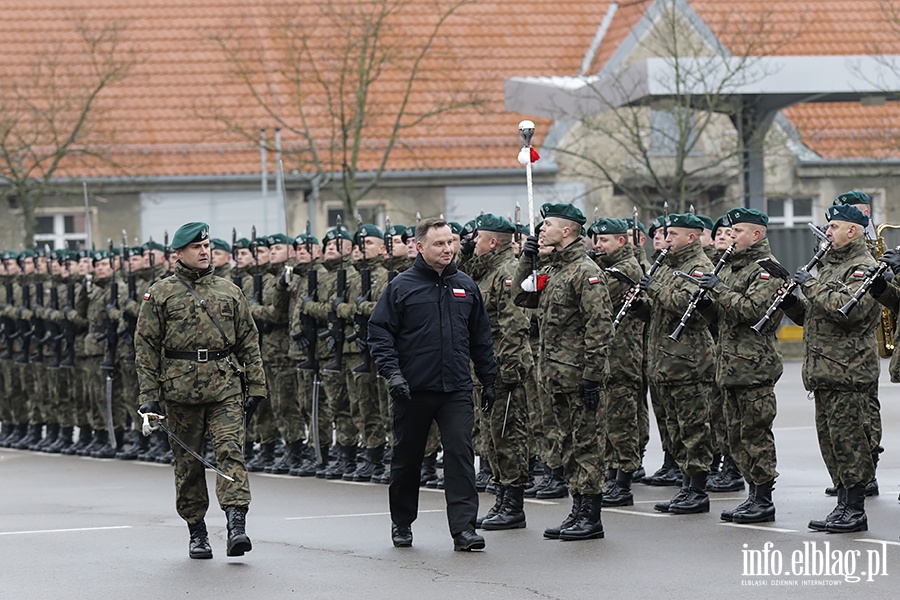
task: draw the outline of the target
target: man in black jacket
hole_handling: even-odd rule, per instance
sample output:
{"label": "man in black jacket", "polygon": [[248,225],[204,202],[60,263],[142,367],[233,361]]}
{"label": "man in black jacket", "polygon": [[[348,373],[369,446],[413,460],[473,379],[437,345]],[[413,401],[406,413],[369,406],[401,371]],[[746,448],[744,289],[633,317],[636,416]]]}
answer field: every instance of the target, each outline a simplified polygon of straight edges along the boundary
{"label": "man in black jacket", "polygon": [[494,386],[498,371],[493,351],[489,320],[479,288],[470,277],[459,271],[453,259],[455,248],[451,229],[443,219],[423,219],[415,229],[418,254],[412,268],[400,274],[387,286],[370,318],[368,337],[370,353],[381,376],[387,380],[393,406],[395,440],[389,494],[392,523],[392,541],[397,548],[412,545],[411,525],[417,515],[420,470],[429,427],[433,419],[439,425],[444,453],[445,491],[448,519],[455,550],[469,551],[484,548],[484,539],[475,533],[478,502],[475,480],[472,435],[474,420],[470,360],[482,385],[482,410],[489,411],[496,397]]}

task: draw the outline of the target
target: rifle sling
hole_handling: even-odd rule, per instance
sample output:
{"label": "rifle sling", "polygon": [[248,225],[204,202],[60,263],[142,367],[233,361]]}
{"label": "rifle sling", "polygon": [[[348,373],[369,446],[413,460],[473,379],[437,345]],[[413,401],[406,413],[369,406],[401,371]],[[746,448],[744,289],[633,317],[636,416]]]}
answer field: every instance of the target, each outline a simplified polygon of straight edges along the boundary
{"label": "rifle sling", "polygon": [[198,301],[200,305],[205,311],[221,334],[224,340],[225,348],[230,348],[231,346],[228,337],[216,316],[210,310],[208,302],[199,296],[199,294],[185,281],[176,275],[175,277]]}

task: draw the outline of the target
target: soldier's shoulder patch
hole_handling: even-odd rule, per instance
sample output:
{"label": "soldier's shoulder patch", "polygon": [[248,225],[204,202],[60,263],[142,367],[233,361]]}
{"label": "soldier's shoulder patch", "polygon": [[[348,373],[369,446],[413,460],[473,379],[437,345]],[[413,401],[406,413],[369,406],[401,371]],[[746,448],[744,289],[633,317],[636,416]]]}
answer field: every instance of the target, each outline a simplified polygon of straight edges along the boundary
{"label": "soldier's shoulder patch", "polygon": [[853,277],[857,278],[861,278],[865,277],[865,272],[862,270],[856,269],[852,274]]}
{"label": "soldier's shoulder patch", "polygon": [[588,283],[592,285],[596,284],[600,282],[600,277],[598,276],[590,276],[588,279]]}
{"label": "soldier's shoulder patch", "polygon": [[764,280],[768,280],[772,277],[769,273],[765,271],[761,271],[759,274],[759,278]]}
{"label": "soldier's shoulder patch", "polygon": [[145,301],[149,300],[151,296],[149,291],[143,295],[143,300]]}
{"label": "soldier's shoulder patch", "polygon": [[466,290],[462,288],[453,288],[452,290],[453,296],[458,297],[466,297]]}
{"label": "soldier's shoulder patch", "polygon": [[509,287],[513,286],[512,285],[512,279],[505,279],[504,282],[504,286]]}
{"label": "soldier's shoulder patch", "polygon": [[699,278],[703,276],[704,274],[703,272],[698,269],[696,270],[694,270],[691,275],[696,278]]}

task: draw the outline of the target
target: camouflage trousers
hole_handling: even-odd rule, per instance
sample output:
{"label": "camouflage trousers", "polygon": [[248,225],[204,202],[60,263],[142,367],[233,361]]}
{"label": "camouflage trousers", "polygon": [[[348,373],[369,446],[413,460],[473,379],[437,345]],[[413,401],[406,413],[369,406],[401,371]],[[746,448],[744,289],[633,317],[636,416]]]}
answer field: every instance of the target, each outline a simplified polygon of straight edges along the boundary
{"label": "camouflage trousers", "polygon": [[58,395],[54,404],[58,417],[58,423],[63,427],[73,427],[77,425],[76,414],[76,394],[74,378],[74,369],[59,368],[55,372],[57,383]]}
{"label": "camouflage trousers", "polygon": [[67,389],[66,382],[67,373],[62,369],[50,369],[44,368],[41,375],[45,382],[45,394],[43,422],[62,424],[62,421],[67,418],[65,414],[64,415]]}
{"label": "camouflage trousers", "polygon": [[275,443],[279,435],[270,398],[267,396],[259,404],[251,419],[249,430],[251,440],[257,441],[261,444],[271,444]]}
{"label": "camouflage trousers", "polygon": [[869,420],[869,390],[825,389],[814,390],[816,414],[816,426],[820,450],[826,467],[834,485],[848,488],[871,481],[875,475],[875,466],[870,442],[871,436]]}
{"label": "camouflage trousers", "polygon": [[2,401],[3,411],[2,415],[4,423],[24,424],[27,422],[27,414],[23,392],[21,375],[19,370],[12,361],[4,361],[0,363],[3,374],[3,393],[4,397]]}
{"label": "camouflage trousers", "polygon": [[709,418],[709,397],[713,384],[709,382],[694,382],[681,385],[658,385],[658,391],[664,407],[667,433],[671,444],[671,452],[683,474],[693,477],[709,472],[713,454]]}
{"label": "camouflage trousers", "polygon": [[332,418],[329,408],[327,395],[324,390],[321,381],[321,377],[317,372],[302,370],[295,370],[301,418],[308,426],[308,433],[307,444],[313,445],[312,425],[313,419],[313,386],[317,386],[318,398],[318,438],[321,446],[331,446],[332,440]]}
{"label": "camouflage trousers", "polygon": [[[527,400],[524,386],[520,385],[511,391],[499,392],[497,400],[490,413],[484,415],[490,439],[487,456],[493,472],[493,481],[503,486],[521,488],[530,486],[532,482],[529,472],[529,455],[527,429]],[[475,412],[481,412],[478,405]]]}
{"label": "camouflage trousers", "polygon": [[718,455],[728,454],[730,445],[729,426],[725,413],[726,409],[725,391],[716,385],[713,385],[709,398],[710,424],[713,447],[713,451],[715,456],[714,461],[718,459]]}
{"label": "camouflage trousers", "polygon": [[637,470],[641,463],[639,415],[639,407],[642,401],[646,407],[646,398],[640,398],[641,385],[637,382],[613,381],[607,387],[608,401],[606,417],[607,421],[605,445],[606,445],[606,464],[609,468],[620,469],[629,472]]}
{"label": "camouflage trousers", "polygon": [[[231,506],[248,507],[251,499],[248,475],[243,456],[244,434],[244,415],[242,398],[238,394],[219,402],[207,404],[193,405],[166,402],[166,422],[171,431],[196,452],[203,455],[208,434],[215,452],[217,467],[236,480],[232,483],[221,477],[216,477],[216,494],[220,508]],[[209,500],[205,466],[178,444],[172,440],[176,494],[176,508],[180,517],[189,523],[196,523],[203,519],[209,507]]]}
{"label": "camouflage trousers", "polygon": [[350,405],[351,415],[359,436],[365,448],[376,448],[384,446],[386,442],[385,424],[379,409],[382,403],[380,396],[381,391],[373,368],[370,373],[358,374],[351,374],[351,378],[354,389],[354,393],[350,395]]}
{"label": "camouflage trousers", "polygon": [[885,450],[881,445],[883,432],[881,414],[881,406],[878,394],[878,382],[876,381],[868,388],[868,419],[870,444],[873,454],[873,458],[876,468],[880,455]]}
{"label": "camouflage trousers", "polygon": [[543,461],[552,468],[557,468],[561,466],[559,431],[556,426],[549,399],[543,395],[535,377],[527,377],[524,382],[529,420],[530,455],[540,456]]}
{"label": "camouflage trousers", "polygon": [[542,392],[549,400],[560,442],[561,465],[571,493],[579,493],[585,495],[597,495],[602,493],[605,445],[601,442],[606,437],[606,409],[608,398],[605,390],[601,391],[601,403],[596,411],[587,410],[579,393],[560,392],[554,383],[541,381]]}
{"label": "camouflage trousers", "polygon": [[[140,423],[141,418],[137,410],[139,406],[138,400],[139,394],[139,386],[137,376],[135,362],[119,361],[119,372],[121,379],[121,394],[127,414],[130,415],[133,424]],[[135,429],[141,429],[138,425]]]}
{"label": "camouflage trousers", "polygon": [[776,467],[777,462],[775,442],[772,427],[777,410],[774,385],[747,387],[721,389],[724,406],[729,452],[746,480],[757,485],[767,483],[779,476]]}
{"label": "camouflage trousers", "polygon": [[122,379],[118,370],[103,370],[99,368],[103,357],[87,357],[84,361],[94,368],[87,370],[91,399],[93,405],[91,426],[95,429],[108,430],[107,377],[111,377],[111,405],[113,425],[115,430],[124,430],[127,420],[129,409],[133,411],[134,407],[126,406],[122,394]]}
{"label": "camouflage trousers", "polygon": [[354,365],[358,363],[356,355],[344,355],[342,368],[341,372],[322,371],[321,376],[324,389],[327,394],[329,409],[334,422],[337,443],[346,446],[355,446],[358,442],[357,429],[353,422],[350,406],[350,397],[352,381],[349,364]]}
{"label": "camouflage trousers", "polygon": [[29,422],[36,424],[47,422],[49,415],[47,380],[43,363],[33,363],[26,365],[20,365],[23,389],[26,395],[26,408]]}
{"label": "camouflage trousers", "polygon": [[274,363],[270,362],[264,364],[267,383],[268,396],[272,410],[275,425],[286,443],[290,443],[303,440],[306,432],[306,423],[301,412],[294,367],[286,363]]}
{"label": "camouflage trousers", "polygon": [[649,417],[648,396],[649,386],[646,376],[642,378],[641,388],[638,397],[638,411],[637,415],[638,421],[638,439],[639,453],[642,461],[644,454],[650,438],[650,424]]}
{"label": "camouflage trousers", "polygon": [[672,452],[672,442],[668,430],[665,403],[661,395],[659,386],[651,381],[648,385],[650,396],[650,400],[660,437],[661,441],[661,446],[664,452]]}

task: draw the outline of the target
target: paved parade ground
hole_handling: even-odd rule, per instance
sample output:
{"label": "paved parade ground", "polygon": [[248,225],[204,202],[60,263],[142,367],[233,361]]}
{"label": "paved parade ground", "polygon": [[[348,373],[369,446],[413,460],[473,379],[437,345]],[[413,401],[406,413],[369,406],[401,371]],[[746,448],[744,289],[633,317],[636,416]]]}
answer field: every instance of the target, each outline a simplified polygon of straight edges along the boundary
{"label": "paved parade ground", "polygon": [[[867,500],[869,532],[839,535],[810,532],[806,521],[826,516],[835,503],[822,492],[829,481],[820,457],[813,424],[814,408],[800,382],[800,362],[787,363],[777,391],[779,406],[776,430],[780,474],[774,496],[777,522],[758,526],[721,524],[718,512],[743,500],[744,493],[711,494],[710,514],[678,516],[654,513],[653,503],[670,498],[676,490],[635,484],[635,507],[602,510],[607,539],[580,543],[542,540],[543,527],[557,525],[569,511],[570,500],[526,501],[528,528],[509,532],[483,532],[488,547],[481,553],[453,553],[441,491],[421,490],[420,517],[413,525],[414,545],[410,550],[391,547],[386,486],[258,474],[250,475],[253,500],[247,520],[254,551],[240,558],[225,557],[225,518],[216,506],[207,517],[215,559],[203,561],[187,559],[188,529],[175,513],[171,466],[93,459],[0,449],[0,599],[143,598],[278,599],[282,598],[571,599],[646,597],[672,598],[893,597],[900,580],[900,385],[890,384],[884,361],[881,391],[886,449],[877,473],[882,495]],[[655,429],[644,465],[650,473],[662,463]],[[493,496],[481,494],[481,515],[493,502]]]}

